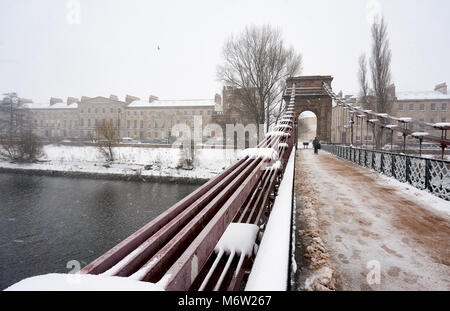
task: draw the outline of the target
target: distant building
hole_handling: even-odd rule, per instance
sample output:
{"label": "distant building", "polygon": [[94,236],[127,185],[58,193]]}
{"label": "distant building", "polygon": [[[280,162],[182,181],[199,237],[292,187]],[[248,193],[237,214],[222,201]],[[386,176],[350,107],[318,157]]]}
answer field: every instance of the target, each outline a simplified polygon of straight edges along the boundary
{"label": "distant building", "polygon": [[137,97],[127,95],[124,101],[119,100],[116,95],[112,95],[108,98],[99,96],[93,98],[83,97],[79,100],[69,97],[66,102],[52,97],[48,103],[29,103],[25,105],[31,111],[35,132],[41,137],[46,137],[52,140],[60,140],[66,138],[77,140],[86,140],[95,136],[95,126],[105,120],[109,120],[118,127],[118,138],[129,137],[140,140],[148,140],[159,141],[169,139],[172,135],[171,130],[173,125],[183,123],[192,128],[194,116],[200,116],[204,125],[211,122],[216,114],[221,112],[221,99],[219,94],[213,99],[189,100],[160,100],[155,96],[151,95],[148,100],[142,100]]}
{"label": "distant building", "polygon": [[[446,83],[442,83],[435,86],[434,90],[418,92],[396,92],[395,85],[391,85],[389,92],[393,102],[389,114],[398,117],[410,117],[416,120],[432,124],[444,122],[450,122],[450,96],[448,92]],[[343,111],[334,106],[332,126],[332,142],[337,143],[350,143],[350,127],[344,128],[342,124],[348,124],[350,116],[347,112]],[[367,132],[367,127],[364,121],[362,126],[358,123],[359,119],[355,118],[353,143],[361,143],[361,139],[364,144],[371,144],[373,136],[370,124]],[[434,136],[441,136],[441,131],[410,124],[409,129],[415,131],[425,131]],[[354,105],[367,108],[366,104],[362,103],[354,96],[347,96],[343,98]],[[401,144],[403,141],[403,134],[394,132],[394,144]],[[409,137],[409,142],[416,143],[416,139]],[[390,134],[387,130],[387,141],[390,141]]]}

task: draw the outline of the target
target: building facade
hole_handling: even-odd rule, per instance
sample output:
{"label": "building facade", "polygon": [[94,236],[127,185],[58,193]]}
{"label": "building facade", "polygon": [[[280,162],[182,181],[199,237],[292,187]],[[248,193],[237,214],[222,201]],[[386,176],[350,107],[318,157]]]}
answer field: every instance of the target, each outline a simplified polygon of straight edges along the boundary
{"label": "building facade", "polygon": [[24,105],[29,109],[36,134],[40,137],[55,141],[65,139],[85,141],[95,138],[95,127],[103,121],[110,121],[117,127],[118,137],[120,139],[127,137],[142,141],[155,142],[167,141],[172,135],[171,130],[174,124],[184,124],[193,129],[194,123],[194,117],[202,121],[203,125],[213,122],[216,114],[221,111],[221,98],[218,94],[214,99],[192,100],[160,100],[154,96],[150,96],[148,100],[140,100],[139,98],[127,95],[125,101],[120,101],[117,96],[111,94],[110,98],[98,96],[93,98],[83,97],[79,100],[75,98],[68,98],[66,102],[52,97],[48,103],[29,103]]}
{"label": "building facade", "polygon": [[[435,86],[434,91],[414,92],[400,92],[396,93],[395,86],[391,86],[392,106],[389,114],[396,117],[409,117],[413,119],[431,124],[446,122],[450,122],[450,96],[448,92],[446,83],[442,83]],[[351,143],[351,127],[350,122],[351,116],[348,111],[334,105],[333,108],[332,133],[332,143]],[[353,144],[372,144],[373,140],[373,131],[372,126],[367,124],[359,118],[353,116]],[[409,124],[408,129],[418,132],[426,132],[434,136],[441,137],[441,131],[428,127]],[[394,138],[393,143],[399,145],[403,144],[403,134],[394,131]],[[365,106],[359,102],[356,97],[350,96],[343,98],[357,106]],[[390,131],[386,130],[386,143],[390,143]],[[412,137],[408,137],[408,143],[419,143]]]}

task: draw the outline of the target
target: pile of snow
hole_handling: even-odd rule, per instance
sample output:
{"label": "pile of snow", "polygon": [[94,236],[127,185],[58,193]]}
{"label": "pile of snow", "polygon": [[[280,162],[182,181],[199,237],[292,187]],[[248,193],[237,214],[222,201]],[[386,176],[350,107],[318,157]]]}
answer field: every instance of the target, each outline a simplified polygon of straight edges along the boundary
{"label": "pile of snow", "polygon": [[244,150],[240,153],[238,158],[240,159],[244,158],[248,156],[250,159],[261,158],[266,159],[270,159],[274,161],[278,160],[278,153],[272,148],[249,148]]}
{"label": "pile of snow", "polygon": [[279,131],[274,131],[266,133],[265,137],[274,136],[282,136],[289,137],[290,135],[290,134],[285,132]]}
{"label": "pile of snow", "polygon": [[411,134],[413,137],[420,137],[427,136],[430,134],[427,132],[415,132]]}
{"label": "pile of snow", "polygon": [[49,274],[32,277],[23,280],[5,289],[7,291],[163,291],[164,289],[162,285],[163,284],[138,281],[123,277],[107,276],[102,276],[86,274]]}
{"label": "pile of snow", "polygon": [[291,126],[287,124],[283,125],[284,124],[279,124],[275,126],[275,129],[278,129],[276,130],[284,128],[288,129],[292,129],[292,128]]}
{"label": "pile of snow", "polygon": [[397,120],[404,122],[405,122],[407,123],[412,121],[413,119],[410,117],[402,117]]}
{"label": "pile of snow", "polygon": [[448,122],[439,122],[441,123],[436,123],[432,125],[435,127],[450,127],[450,123]]}
{"label": "pile of snow", "polygon": [[279,170],[281,167],[281,161],[277,160],[279,161],[277,161],[271,166],[266,167],[265,171],[266,170]]}
{"label": "pile of snow", "polygon": [[215,248],[215,252],[217,253],[221,250],[229,254],[233,252],[239,255],[242,255],[250,257],[252,254],[255,242],[259,228],[257,225],[244,223],[231,223],[227,228],[217,244]]}
{"label": "pile of snow", "polygon": [[287,148],[288,146],[288,144],[286,143],[281,143],[277,146],[279,146],[279,148]]}
{"label": "pile of snow", "polygon": [[290,234],[292,206],[292,201],[294,173],[295,149],[293,147],[281,184],[271,213],[251,272],[245,290],[248,291],[268,291],[272,290],[281,291],[285,291],[287,286],[289,259]]}

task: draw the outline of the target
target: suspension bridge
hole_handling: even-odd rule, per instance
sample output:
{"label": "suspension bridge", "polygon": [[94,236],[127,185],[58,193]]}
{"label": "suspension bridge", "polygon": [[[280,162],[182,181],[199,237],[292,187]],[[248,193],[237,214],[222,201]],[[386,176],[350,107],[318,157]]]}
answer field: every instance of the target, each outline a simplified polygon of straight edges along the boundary
{"label": "suspension bridge", "polygon": [[[411,136],[421,143],[427,141],[439,144],[443,157],[450,142],[446,135],[450,124],[433,124],[363,109],[336,96],[331,87],[332,76],[312,76],[288,78],[284,98],[287,106],[274,131],[268,133],[256,148],[246,149],[236,163],[202,186],[81,270],[81,274],[113,276],[157,284],[167,291],[244,290],[252,274],[284,273],[284,289],[291,288],[293,273],[290,253],[294,251],[297,236],[294,229],[298,220],[294,215],[303,197],[293,188],[292,183],[303,183],[302,166],[316,167],[318,175],[328,165],[328,172],[346,165],[348,170],[364,170],[394,178],[412,187],[427,191],[444,202],[450,201],[450,162],[379,150],[355,144],[347,145],[332,143],[331,138],[332,107],[333,103],[353,118],[360,118],[360,128],[351,129],[357,131],[362,129],[363,123],[381,131],[400,132],[404,138],[403,152],[406,148],[406,137]],[[255,272],[255,263],[261,255],[261,245],[268,235],[266,229],[275,211],[281,204],[288,210],[286,230],[281,232],[280,243],[287,241],[286,254],[280,259],[286,263],[286,271],[278,272],[277,267],[264,266]],[[299,149],[296,154],[298,116],[305,110],[313,111],[318,118],[317,134],[327,154],[315,160]],[[345,172],[335,170],[335,184],[328,185],[327,197],[335,195],[350,196],[351,187],[344,189],[337,178],[345,178]],[[412,132],[407,124],[415,124],[441,131],[441,136]],[[280,195],[282,185],[289,188],[290,196]],[[371,189],[358,188],[358,195],[370,193]],[[339,198],[326,201],[331,206],[338,206]],[[448,224],[440,223],[443,233],[448,234]],[[388,199],[397,201],[401,198],[391,194]],[[426,238],[432,239],[435,233],[432,229]],[[347,120],[342,120],[341,128],[347,124]],[[387,204],[387,199],[383,196],[382,204]],[[364,202],[364,198],[358,198],[359,202]],[[434,224],[428,223],[427,228]]]}

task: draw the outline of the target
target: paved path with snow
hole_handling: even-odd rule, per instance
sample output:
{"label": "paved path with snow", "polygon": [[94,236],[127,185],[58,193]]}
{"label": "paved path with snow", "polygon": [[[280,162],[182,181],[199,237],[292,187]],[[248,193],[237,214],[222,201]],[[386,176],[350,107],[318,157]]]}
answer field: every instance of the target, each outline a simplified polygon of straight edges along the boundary
{"label": "paved path with snow", "polygon": [[[317,157],[309,150],[297,150],[296,167],[296,199],[301,201],[310,196],[314,197],[321,236],[331,257],[331,264],[335,270],[338,289],[347,290],[450,290],[450,203],[435,197],[428,193],[414,189],[410,186],[396,181],[321,151]],[[379,262],[380,284],[373,283],[377,281],[375,273]],[[306,192],[302,188],[306,183],[313,187]],[[367,281],[367,273],[371,281]]]}

